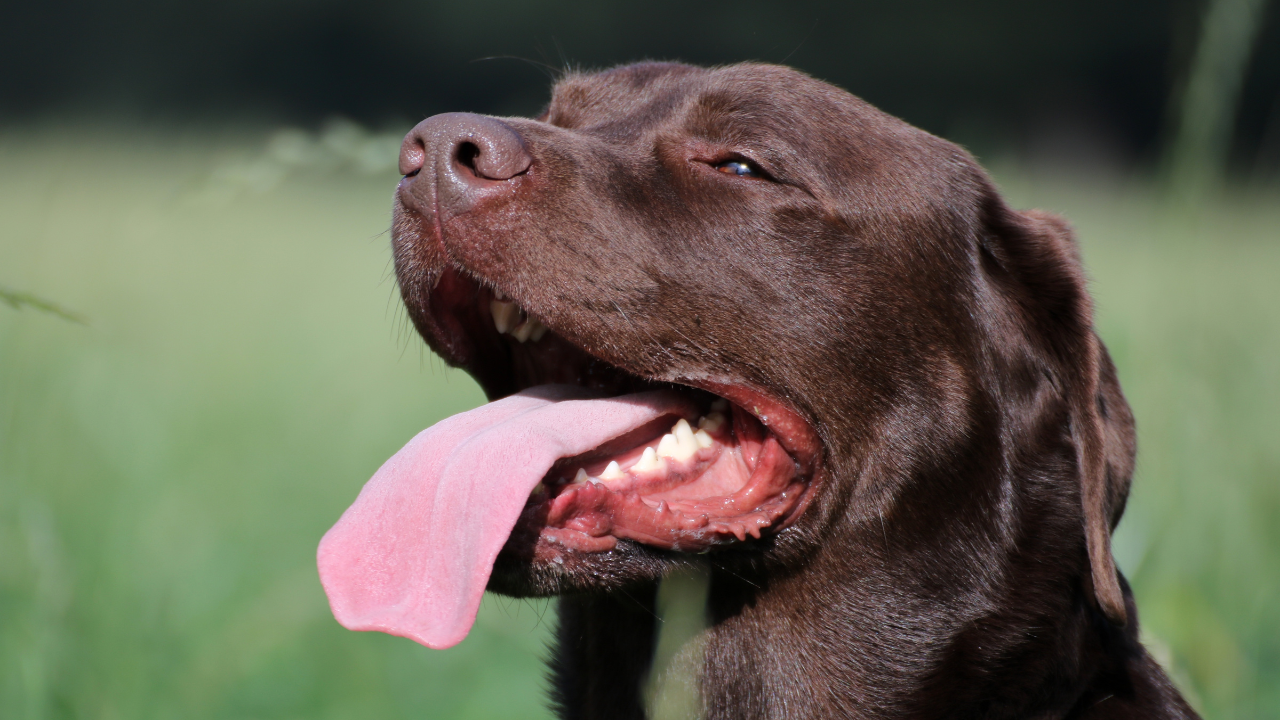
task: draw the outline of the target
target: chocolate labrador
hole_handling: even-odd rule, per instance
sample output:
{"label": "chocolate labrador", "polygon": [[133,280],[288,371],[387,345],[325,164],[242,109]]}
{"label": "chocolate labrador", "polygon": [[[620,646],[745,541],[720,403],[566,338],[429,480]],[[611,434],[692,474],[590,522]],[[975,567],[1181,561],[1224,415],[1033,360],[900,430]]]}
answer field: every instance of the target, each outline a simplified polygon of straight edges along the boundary
{"label": "chocolate labrador", "polygon": [[703,568],[709,580],[691,679],[696,714],[714,718],[1192,718],[1194,714],[1139,642],[1134,601],[1112,558],[1108,539],[1124,508],[1135,456],[1133,421],[1107,352],[1095,333],[1083,269],[1068,225],[1050,214],[1011,210],[971,155],[830,85],[783,67],[748,63],[708,70],[679,64],[647,63],[562,78],[545,113],[533,120],[446,113],[423,121],[404,138],[392,241],[399,288],[416,329],[442,358],[472,375],[494,402],[426,429],[381,468],[319,547],[320,573],[338,621],[447,648],[466,635],[485,589],[519,597],[561,595],[551,694],[563,718],[642,718],[655,649],[658,581],[681,568]]}

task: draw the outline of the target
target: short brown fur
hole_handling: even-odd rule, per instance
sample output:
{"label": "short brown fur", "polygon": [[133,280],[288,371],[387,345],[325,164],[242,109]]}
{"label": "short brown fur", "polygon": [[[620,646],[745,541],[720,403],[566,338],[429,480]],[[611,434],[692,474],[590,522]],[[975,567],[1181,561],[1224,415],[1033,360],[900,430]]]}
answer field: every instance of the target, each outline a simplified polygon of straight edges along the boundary
{"label": "short brown fur", "polygon": [[[755,388],[789,407],[812,427],[821,446],[805,511],[780,531],[701,556],[712,567],[708,640],[700,684],[706,718],[1187,718],[1196,717],[1140,643],[1134,598],[1112,561],[1108,538],[1122,513],[1133,467],[1134,423],[1105,348],[1096,335],[1081,261],[1069,227],[1051,214],[1012,211],[972,156],[837,89],[788,68],[750,63],[714,69],[650,63],[563,78],[541,119],[501,119],[532,159],[529,171],[460,200],[422,178],[443,170],[430,164],[397,195],[394,235],[397,273],[406,305],[419,331],[448,362],[469,369],[494,397],[516,391],[522,382],[484,364],[484,348],[430,304],[431,291],[450,268],[499,289],[589,355],[643,378],[702,387],[721,381]],[[564,594],[552,664],[555,701],[563,718],[643,718],[640,690],[652,651],[656,580],[689,558],[625,541],[608,553],[571,553],[562,566],[539,563],[513,539],[497,563],[489,589],[516,595]],[[742,179],[715,172],[711,164],[724,157],[750,158],[766,178]],[[431,156],[433,139],[409,138]]]}

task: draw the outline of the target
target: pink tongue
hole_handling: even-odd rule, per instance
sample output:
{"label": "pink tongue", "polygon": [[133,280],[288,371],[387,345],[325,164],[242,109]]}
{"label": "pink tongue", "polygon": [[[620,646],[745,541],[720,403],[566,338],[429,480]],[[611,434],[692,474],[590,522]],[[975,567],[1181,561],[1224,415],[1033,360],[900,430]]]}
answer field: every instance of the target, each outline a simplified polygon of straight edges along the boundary
{"label": "pink tongue", "polygon": [[650,392],[605,399],[588,399],[590,392],[575,386],[543,385],[446,419],[418,434],[378,470],[349,509],[322,539],[317,553],[320,578],[337,621],[350,630],[376,630],[409,638],[431,648],[447,648],[461,641],[472,626],[495,559],[510,534],[532,490],[558,459],[579,455],[667,414],[686,414],[687,402],[671,391]]}

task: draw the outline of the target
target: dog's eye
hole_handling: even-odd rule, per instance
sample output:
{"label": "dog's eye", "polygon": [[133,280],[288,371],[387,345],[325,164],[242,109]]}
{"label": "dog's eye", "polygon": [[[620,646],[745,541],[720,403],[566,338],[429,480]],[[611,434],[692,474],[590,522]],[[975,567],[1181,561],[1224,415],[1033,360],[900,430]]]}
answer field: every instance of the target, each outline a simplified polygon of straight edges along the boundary
{"label": "dog's eye", "polygon": [[760,178],[764,177],[764,173],[755,164],[745,160],[739,159],[735,159],[714,164],[713,167],[720,172],[731,175],[752,178]]}

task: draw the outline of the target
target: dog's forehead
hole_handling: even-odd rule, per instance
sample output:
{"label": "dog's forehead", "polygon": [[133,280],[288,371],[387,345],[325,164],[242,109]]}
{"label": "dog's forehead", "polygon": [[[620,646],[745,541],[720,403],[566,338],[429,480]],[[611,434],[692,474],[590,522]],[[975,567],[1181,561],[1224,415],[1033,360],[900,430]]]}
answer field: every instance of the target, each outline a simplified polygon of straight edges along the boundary
{"label": "dog's forehead", "polygon": [[672,63],[642,63],[591,74],[576,73],[566,76],[556,85],[545,119],[555,126],[577,130],[596,129],[612,130],[611,134],[630,133],[658,124],[668,118],[703,86],[708,70]]}
{"label": "dog's forehead", "polygon": [[640,133],[646,130],[677,125],[700,134],[717,132],[732,126],[749,126],[763,132],[784,125],[791,129],[817,113],[821,115],[841,111],[840,105],[855,100],[850,94],[789,68],[758,64],[739,64],[711,70],[674,63],[642,63],[591,74],[577,73],[566,76],[556,86],[545,118],[549,123],[569,129]]}
{"label": "dog's forehead", "polygon": [[858,183],[901,190],[892,197],[945,193],[944,187],[957,175],[972,175],[972,164],[962,150],[878,109],[845,90],[785,66],[745,63],[709,69],[673,63],[641,63],[600,72],[569,74],[558,83],[543,120],[555,126],[599,137],[618,150],[626,148],[648,154],[650,146],[667,139],[697,138],[723,150],[743,152],[829,196],[845,194]]}

